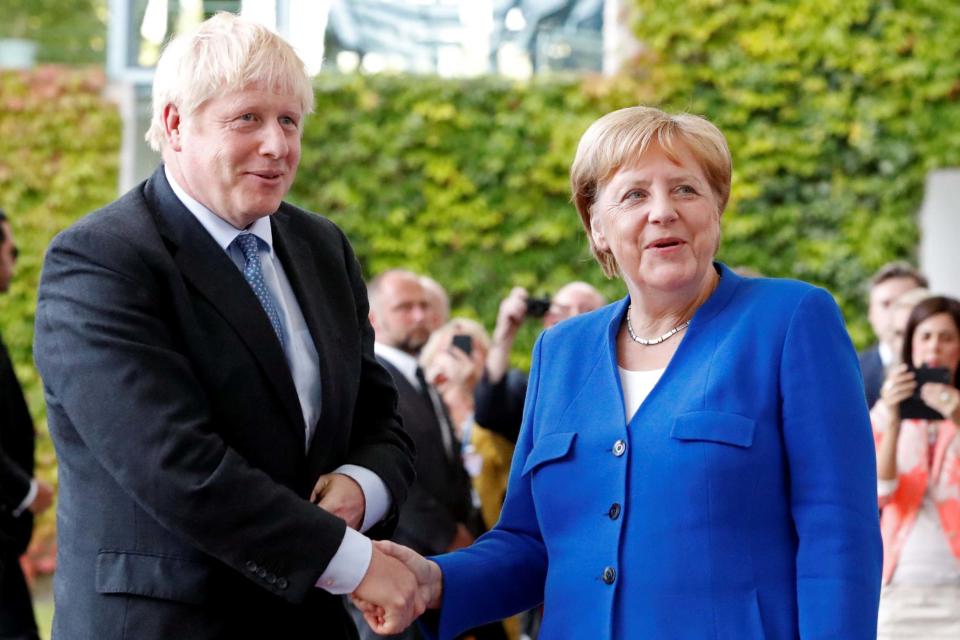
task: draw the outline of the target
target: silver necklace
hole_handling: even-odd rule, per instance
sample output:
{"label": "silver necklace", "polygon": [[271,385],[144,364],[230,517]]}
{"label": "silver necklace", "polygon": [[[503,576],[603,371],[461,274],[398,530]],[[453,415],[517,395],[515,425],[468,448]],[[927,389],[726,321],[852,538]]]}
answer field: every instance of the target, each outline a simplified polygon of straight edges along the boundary
{"label": "silver necklace", "polygon": [[644,346],[650,346],[662,343],[689,326],[690,320],[684,322],[664,334],[654,338],[648,339],[638,337],[634,332],[632,325],[630,314],[632,305],[628,305],[626,320],[627,324],[628,334],[633,341]]}

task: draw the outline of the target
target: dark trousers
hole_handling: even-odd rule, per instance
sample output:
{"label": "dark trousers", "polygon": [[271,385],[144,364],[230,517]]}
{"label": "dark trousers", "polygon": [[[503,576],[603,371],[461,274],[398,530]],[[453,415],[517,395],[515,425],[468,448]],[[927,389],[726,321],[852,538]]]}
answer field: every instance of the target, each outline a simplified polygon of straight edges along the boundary
{"label": "dark trousers", "polygon": [[0,640],[35,640],[39,639],[30,593],[20,566],[19,557],[12,553],[3,552],[3,557],[0,561]]}

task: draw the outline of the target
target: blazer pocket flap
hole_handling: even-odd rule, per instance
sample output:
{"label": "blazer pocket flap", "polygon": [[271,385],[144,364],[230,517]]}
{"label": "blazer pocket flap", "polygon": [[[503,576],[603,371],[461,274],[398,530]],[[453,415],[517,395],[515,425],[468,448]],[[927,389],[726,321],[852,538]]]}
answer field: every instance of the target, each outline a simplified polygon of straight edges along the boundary
{"label": "blazer pocket flap", "polygon": [[735,414],[709,411],[699,411],[681,414],[676,417],[671,433],[672,438],[688,441],[704,441],[721,443],[746,448],[752,446],[756,423],[755,420]]}
{"label": "blazer pocket flap", "polygon": [[102,551],[98,554],[96,570],[96,590],[102,594],[129,594],[175,601],[190,604],[203,604],[210,593],[211,572],[208,565],[193,560],[170,556],[131,552]]}
{"label": "blazer pocket flap", "polygon": [[571,449],[576,435],[575,431],[566,433],[556,433],[545,435],[537,441],[527,458],[521,475],[526,475],[544,463],[564,457]]}

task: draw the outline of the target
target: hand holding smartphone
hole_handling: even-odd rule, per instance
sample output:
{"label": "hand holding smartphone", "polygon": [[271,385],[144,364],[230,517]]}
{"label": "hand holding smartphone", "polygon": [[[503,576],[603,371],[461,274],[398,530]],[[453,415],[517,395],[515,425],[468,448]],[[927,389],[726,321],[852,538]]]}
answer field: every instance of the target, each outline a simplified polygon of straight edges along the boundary
{"label": "hand holding smartphone", "polygon": [[936,410],[924,403],[920,395],[922,386],[926,383],[931,382],[950,384],[950,377],[949,370],[945,368],[934,368],[923,366],[915,370],[916,385],[913,395],[900,403],[900,419],[912,419],[941,420],[945,417]]}

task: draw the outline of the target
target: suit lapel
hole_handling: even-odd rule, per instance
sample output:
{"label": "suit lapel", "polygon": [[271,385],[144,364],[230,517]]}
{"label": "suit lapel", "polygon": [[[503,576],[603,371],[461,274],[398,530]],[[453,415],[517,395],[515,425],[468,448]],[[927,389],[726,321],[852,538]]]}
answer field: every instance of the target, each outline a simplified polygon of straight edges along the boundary
{"label": "suit lapel", "polygon": [[288,415],[290,427],[297,430],[301,437],[305,430],[301,410],[290,371],[281,347],[267,317],[250,287],[232,261],[176,196],[169,185],[161,167],[149,180],[145,188],[145,197],[157,219],[160,232],[169,243],[174,260],[183,275],[210,304],[214,307],[241,338],[262,369],[264,375],[278,396]]}

